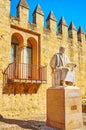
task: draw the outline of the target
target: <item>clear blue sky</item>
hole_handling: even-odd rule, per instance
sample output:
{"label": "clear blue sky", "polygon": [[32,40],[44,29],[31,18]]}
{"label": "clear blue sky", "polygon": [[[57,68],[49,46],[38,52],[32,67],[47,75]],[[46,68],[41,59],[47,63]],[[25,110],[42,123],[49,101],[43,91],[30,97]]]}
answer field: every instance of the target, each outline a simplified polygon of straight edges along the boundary
{"label": "clear blue sky", "polygon": [[[83,26],[82,27],[86,35],[86,0],[26,0],[30,8],[30,12],[29,16],[30,18],[29,22],[32,22],[32,14],[37,4],[39,4],[40,5],[43,12],[44,12],[44,18],[46,23],[46,19],[50,11],[54,11],[53,12],[57,20],[57,25],[59,21],[62,16],[64,17],[68,26],[69,26],[71,21],[73,22],[77,30],[78,30],[79,26]],[[21,0],[11,0],[11,14],[12,16],[16,16],[16,7],[18,3]]]}

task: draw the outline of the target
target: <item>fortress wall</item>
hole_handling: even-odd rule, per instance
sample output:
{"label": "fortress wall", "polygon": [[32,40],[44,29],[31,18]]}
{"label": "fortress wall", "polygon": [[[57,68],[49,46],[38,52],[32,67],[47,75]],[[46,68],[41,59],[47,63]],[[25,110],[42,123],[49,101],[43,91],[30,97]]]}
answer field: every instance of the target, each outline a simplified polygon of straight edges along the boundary
{"label": "fortress wall", "polygon": [[[72,26],[68,32],[68,26],[69,25],[65,26],[66,23],[64,18],[62,18],[57,29],[57,23],[54,14],[51,12],[48,17],[46,23],[47,21],[47,26],[45,29],[44,24],[44,16],[42,11],[40,7],[36,7],[36,10],[34,11],[33,18],[33,23],[28,22],[28,15],[29,11],[28,8],[23,7],[19,7],[19,15],[15,17],[10,16],[10,1],[8,0],[3,0],[0,5],[0,18],[1,16],[0,23],[0,73],[0,113],[4,116],[14,116],[27,115],[45,114],[46,112],[46,89],[50,87],[51,87],[52,83],[51,73],[51,69],[49,65],[51,59],[54,54],[57,53],[60,45],[65,45],[66,47],[66,54],[69,56],[70,60],[77,64],[76,73],[76,85],[81,88],[82,94],[84,96],[86,95],[85,82],[86,82],[85,78],[86,78],[86,50],[86,42],[85,35],[83,31],[81,27],[79,31],[75,30]],[[30,34],[32,37],[36,37],[36,35],[40,35],[40,39],[37,41],[40,42],[40,64],[42,65],[46,65],[47,63],[47,84],[41,84],[36,93],[28,94],[4,94],[2,93],[3,83],[3,76],[2,71],[4,71],[10,62],[10,53],[11,37],[14,32],[18,32],[18,28],[20,28],[20,32],[23,37],[23,39],[26,39]],[[22,88],[22,84],[20,85],[14,84],[9,86],[10,88],[18,86]],[[4,37],[1,37],[2,34],[4,34]],[[16,31],[11,27],[14,26],[15,30]],[[32,89],[34,85],[32,83]],[[57,33],[56,29],[57,30],[59,31]],[[69,35],[69,31],[70,33],[70,38]],[[23,84],[24,88],[25,84]],[[21,32],[24,31],[24,33]],[[4,15],[5,17],[2,16]],[[26,34],[25,32],[26,29]]]}

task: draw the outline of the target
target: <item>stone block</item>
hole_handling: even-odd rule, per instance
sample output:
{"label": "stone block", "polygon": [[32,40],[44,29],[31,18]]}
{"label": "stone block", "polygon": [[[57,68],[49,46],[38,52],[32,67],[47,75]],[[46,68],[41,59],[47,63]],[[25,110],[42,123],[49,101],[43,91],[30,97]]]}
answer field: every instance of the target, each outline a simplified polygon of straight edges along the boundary
{"label": "stone block", "polygon": [[48,89],[47,90],[47,119],[46,124],[49,126],[63,130],[70,130],[82,128],[83,124],[82,115],[81,98],[81,93],[79,88],[77,87],[71,86],[67,86],[69,87],[52,87]]}

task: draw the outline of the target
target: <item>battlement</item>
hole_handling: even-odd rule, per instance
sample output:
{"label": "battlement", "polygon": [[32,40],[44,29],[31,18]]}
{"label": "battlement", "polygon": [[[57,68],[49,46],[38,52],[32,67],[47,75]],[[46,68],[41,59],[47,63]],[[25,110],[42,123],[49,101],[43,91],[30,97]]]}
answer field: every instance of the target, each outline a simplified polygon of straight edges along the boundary
{"label": "battlement", "polygon": [[[13,24],[17,24],[21,23],[22,26],[23,24],[25,28],[30,29],[34,31],[39,31],[40,34],[40,30],[42,31],[43,29],[43,32],[47,32],[48,31],[49,33],[53,33],[57,35],[57,34],[61,34],[62,36],[62,38],[71,39],[75,42],[79,42],[78,41],[82,43],[84,43],[86,41],[86,37],[84,32],[81,26],[80,26],[78,30],[76,30],[76,28],[73,22],[71,22],[69,26],[67,24],[64,18],[65,17],[61,17],[60,21],[57,23],[56,17],[55,16],[51,10],[47,18],[46,19],[46,27],[44,27],[44,14],[39,4],[36,7],[33,13],[33,21],[32,23],[28,22],[29,20],[28,15],[29,11],[29,7],[25,0],[20,0],[20,1],[17,7],[17,17],[13,18],[12,16],[11,19],[11,23]],[[56,25],[58,24],[58,26]]]}
{"label": "battlement", "polygon": [[[50,61],[53,55],[59,51],[59,47],[63,44],[66,48],[66,53],[68,56],[71,62],[75,63],[77,65],[76,72],[76,80],[77,86],[80,86],[83,95],[86,95],[86,90],[85,86],[86,82],[85,80],[86,76],[86,41],[86,36],[81,26],[80,26],[78,30],[76,28],[73,22],[70,23],[70,25],[67,25],[66,20],[62,16],[59,22],[57,17],[55,17],[54,12],[50,11],[46,19],[46,28],[44,25],[44,14],[39,4],[36,7],[33,12],[32,18],[33,18],[32,22],[30,22],[29,17],[29,6],[26,2],[26,0],[19,0],[19,4],[17,6],[17,11],[16,9],[17,14],[14,18],[14,16],[10,16],[10,4],[11,0],[2,0],[0,4],[0,18],[1,16],[0,23],[0,48],[1,46],[0,53],[0,95],[1,95],[0,99],[1,109],[0,109],[3,116],[4,117],[11,115],[15,117],[15,116],[20,115],[24,113],[24,116],[30,113],[34,115],[34,114],[39,115],[45,115],[46,111],[45,112],[46,104],[46,89],[51,86],[52,79],[51,74]],[[44,85],[45,81],[47,81],[46,84],[45,83]],[[47,69],[46,67],[47,64]],[[42,85],[40,84],[43,83]],[[34,101],[36,100],[37,102]]]}

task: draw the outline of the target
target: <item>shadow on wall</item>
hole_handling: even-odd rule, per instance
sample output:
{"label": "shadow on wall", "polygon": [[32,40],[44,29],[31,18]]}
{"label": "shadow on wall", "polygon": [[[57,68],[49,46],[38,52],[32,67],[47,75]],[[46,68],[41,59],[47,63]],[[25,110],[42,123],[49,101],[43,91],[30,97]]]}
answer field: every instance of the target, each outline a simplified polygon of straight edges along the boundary
{"label": "shadow on wall", "polygon": [[17,94],[32,94],[35,93],[33,94],[37,93],[38,90],[40,86],[40,84],[32,83],[34,84],[30,83],[26,84],[27,83],[9,83],[11,84],[7,84],[3,89],[3,94],[8,94],[8,95],[12,94],[16,95]]}

